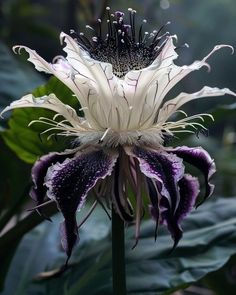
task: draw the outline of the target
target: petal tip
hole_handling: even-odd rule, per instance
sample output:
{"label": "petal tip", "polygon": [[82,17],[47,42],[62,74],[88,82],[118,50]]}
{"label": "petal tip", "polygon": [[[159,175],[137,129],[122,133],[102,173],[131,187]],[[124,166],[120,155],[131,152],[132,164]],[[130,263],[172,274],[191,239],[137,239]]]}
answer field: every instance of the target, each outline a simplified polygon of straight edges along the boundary
{"label": "petal tip", "polygon": [[223,48],[227,48],[231,49],[231,54],[234,54],[234,50],[235,51],[233,46],[226,44],[218,44],[220,45],[216,45],[214,48],[215,51],[219,50]]}
{"label": "petal tip", "polygon": [[16,45],[12,47],[13,52],[16,54],[21,54],[21,52],[22,46],[18,45]]}

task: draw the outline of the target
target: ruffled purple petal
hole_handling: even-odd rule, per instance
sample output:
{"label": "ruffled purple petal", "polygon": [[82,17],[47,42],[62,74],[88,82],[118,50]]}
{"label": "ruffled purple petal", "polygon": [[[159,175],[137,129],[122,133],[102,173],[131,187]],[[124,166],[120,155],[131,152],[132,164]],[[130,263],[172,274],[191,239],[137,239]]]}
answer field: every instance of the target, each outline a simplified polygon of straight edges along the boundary
{"label": "ruffled purple petal", "polygon": [[[74,152],[72,150],[71,153],[58,153],[54,152],[43,156],[38,160],[37,160],[32,168],[31,173],[32,180],[33,182],[33,187],[31,188],[30,195],[35,202],[39,205],[43,203],[45,198],[47,189],[45,185],[44,184],[44,179],[46,175],[48,168],[52,165],[58,162],[62,162],[67,158],[71,156],[73,156]],[[38,210],[40,214],[41,213],[39,208]]]}
{"label": "ruffled purple petal", "polygon": [[93,188],[98,180],[102,179],[111,174],[114,165],[118,156],[116,153],[107,151],[90,149],[86,151],[77,153],[72,159],[68,158],[63,162],[52,165],[48,170],[45,180],[45,184],[48,189],[47,193],[48,197],[56,201],[58,207],[64,217],[64,221],[61,226],[60,230],[63,247],[69,258],[78,237],[76,218],[76,210],[81,208],[89,191]]}
{"label": "ruffled purple petal", "polygon": [[166,224],[169,230],[174,241],[174,248],[176,247],[179,241],[182,237],[183,232],[180,223],[184,218],[192,209],[196,201],[199,191],[199,184],[198,179],[186,173],[178,183],[180,194],[180,200],[179,205],[174,215],[171,211],[168,202],[166,202],[166,199],[162,198],[160,203],[162,214],[161,212],[162,223]]}
{"label": "ruffled purple petal", "polygon": [[214,161],[206,151],[201,147],[197,147],[191,148],[184,146],[173,149],[169,149],[166,151],[173,153],[174,153],[185,161],[199,169],[203,174],[205,179],[205,184],[206,188],[205,193],[203,200],[204,201],[209,197],[211,196],[214,190],[214,185],[209,182],[211,176],[215,173],[216,169]]}
{"label": "ruffled purple petal", "polygon": [[173,213],[178,207],[179,202],[180,198],[178,186],[177,185],[179,180],[183,177],[184,171],[184,167],[181,159],[172,153],[168,153],[163,150],[152,150],[135,146],[137,147],[131,148],[126,148],[126,153],[129,155],[137,158],[139,162],[141,172],[150,178],[155,179],[158,183],[157,185],[161,187],[159,192],[161,196],[165,197],[168,201],[168,202]]}

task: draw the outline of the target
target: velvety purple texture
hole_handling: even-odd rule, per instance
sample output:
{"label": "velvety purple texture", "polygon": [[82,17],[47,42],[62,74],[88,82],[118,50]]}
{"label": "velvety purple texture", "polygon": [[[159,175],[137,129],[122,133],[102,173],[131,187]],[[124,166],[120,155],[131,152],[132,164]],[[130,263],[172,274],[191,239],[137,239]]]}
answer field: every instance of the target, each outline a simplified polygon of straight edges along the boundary
{"label": "velvety purple texture", "polygon": [[67,158],[64,162],[55,164],[49,168],[45,179],[45,183],[48,189],[47,193],[48,197],[55,200],[65,219],[60,228],[61,238],[63,247],[69,257],[78,237],[76,218],[76,212],[79,207],[80,209],[84,202],[88,192],[96,183],[98,179],[104,178],[111,173],[111,170],[114,165],[114,157],[100,150],[80,153],[71,159]]}
{"label": "velvety purple texture", "polygon": [[[33,187],[31,188],[30,195],[37,205],[39,205],[43,203],[45,199],[46,195],[47,188],[44,184],[44,180],[48,169],[49,167],[57,162],[62,162],[68,157],[73,155],[73,153],[70,155],[63,153],[59,153],[53,152],[55,153],[50,153],[41,157],[40,159],[36,161],[31,171],[31,175],[33,183]],[[38,212],[43,215],[40,208],[36,210],[38,211]]]}
{"label": "velvety purple texture", "polygon": [[204,201],[209,197],[210,197],[213,192],[214,189],[214,185],[209,182],[211,176],[215,173],[216,169],[214,161],[210,156],[207,151],[206,151],[201,147],[195,147],[191,148],[186,146],[181,146],[183,147],[178,147],[174,149],[168,149],[168,151],[175,154],[186,162],[187,162],[192,165],[199,169],[203,174],[205,179],[205,184],[206,188],[205,193],[203,200]]}
{"label": "velvety purple texture", "polygon": [[166,224],[171,235],[174,241],[174,248],[176,247],[179,241],[182,237],[183,232],[180,223],[188,213],[190,213],[196,201],[199,191],[199,184],[197,179],[188,174],[183,176],[183,177],[178,183],[179,190],[180,194],[180,201],[177,209],[174,214],[170,211],[169,205],[164,198],[161,199],[160,206],[162,223]]}
{"label": "velvety purple texture", "polygon": [[167,153],[161,149],[156,151],[139,147],[135,147],[133,152],[138,159],[140,163],[140,169],[147,177],[155,179],[158,183],[161,188],[159,192],[161,196],[165,197],[168,201],[171,210],[174,212],[176,211],[180,198],[178,186],[178,181],[183,177],[184,171],[184,167],[181,159],[174,155],[175,154]]}

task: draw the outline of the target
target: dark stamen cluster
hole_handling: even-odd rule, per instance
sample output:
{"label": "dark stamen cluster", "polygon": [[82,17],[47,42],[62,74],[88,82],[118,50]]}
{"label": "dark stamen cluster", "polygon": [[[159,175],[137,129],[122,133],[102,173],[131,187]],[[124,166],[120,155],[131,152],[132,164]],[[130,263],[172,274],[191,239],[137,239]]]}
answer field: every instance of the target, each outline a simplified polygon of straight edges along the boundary
{"label": "dark stamen cluster", "polygon": [[135,17],[136,11],[130,8],[128,9],[129,13],[129,24],[126,24],[124,20],[124,13],[118,11],[113,14],[109,13],[111,8],[107,7],[108,18],[107,19],[107,27],[105,35],[102,28],[102,21],[98,18],[98,28],[96,29],[86,25],[86,28],[90,29],[95,35],[90,38],[85,36],[83,32],[75,36],[81,47],[85,49],[90,55],[94,59],[104,62],[108,62],[112,64],[114,74],[120,78],[124,77],[127,72],[131,70],[138,70],[146,67],[150,65],[160,53],[167,39],[165,37],[169,34],[167,33],[161,35],[161,32],[166,25],[162,26],[158,31],[154,31],[150,33],[143,31],[143,26],[146,22],[146,20],[138,27],[136,27]]}

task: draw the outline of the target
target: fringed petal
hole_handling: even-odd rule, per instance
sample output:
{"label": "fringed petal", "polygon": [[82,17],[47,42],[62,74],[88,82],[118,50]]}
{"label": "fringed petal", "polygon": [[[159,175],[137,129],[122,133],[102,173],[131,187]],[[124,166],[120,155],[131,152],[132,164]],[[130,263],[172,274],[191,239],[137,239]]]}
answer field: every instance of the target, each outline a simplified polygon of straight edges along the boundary
{"label": "fringed petal", "polygon": [[88,193],[95,185],[98,180],[102,179],[111,174],[114,165],[118,155],[114,152],[100,150],[90,149],[83,152],[77,152],[74,158],[71,159],[67,158],[64,162],[55,164],[49,168],[45,180],[45,184],[48,189],[47,193],[48,197],[56,201],[58,207],[64,217],[64,221],[61,226],[61,233],[62,245],[69,258],[78,236],[76,220],[76,211],[82,207]]}
{"label": "fringed petal", "polygon": [[31,174],[33,183],[34,185],[30,191],[30,195],[32,198],[37,204],[37,205],[41,205],[44,201],[47,189],[44,185],[44,179],[47,173],[48,168],[52,165],[58,162],[59,163],[63,162],[66,158],[71,157],[72,157],[75,152],[72,150],[65,153],[58,153],[54,152],[47,155],[42,156],[39,160],[37,160],[32,168]]}
{"label": "fringed petal", "polygon": [[43,108],[51,110],[62,116],[73,126],[77,127],[80,123],[79,117],[77,115],[76,111],[71,107],[70,106],[63,103],[57,98],[55,94],[51,94],[40,97],[36,97],[31,94],[30,94],[23,96],[21,99],[14,101],[7,107],[2,111],[1,115],[6,112],[17,108],[35,107],[39,108]]}
{"label": "fringed petal", "polygon": [[110,63],[102,62],[92,59],[86,51],[80,47],[80,45],[70,36],[62,32],[60,35],[61,40],[65,41],[66,45],[63,50],[68,54],[66,58],[70,65],[72,65],[74,70],[83,76],[91,81],[91,83],[99,84],[99,86],[104,86],[104,93],[107,95],[106,91],[112,92],[114,89],[116,78],[113,74],[112,70],[112,66]]}
{"label": "fringed petal", "polygon": [[36,51],[29,48],[25,46],[14,46],[13,49],[15,53],[21,53],[23,48],[29,55],[28,60],[29,61],[34,64],[35,68],[39,71],[42,71],[53,75],[63,82],[66,86],[70,88],[79,99],[82,106],[84,107],[85,105],[88,94],[88,90],[90,92],[95,91],[95,90],[91,83],[91,79],[82,73],[75,71],[72,65],[66,60],[62,57],[58,57],[55,59],[55,63],[49,63],[45,60],[39,55],[38,55]]}
{"label": "fringed petal", "polygon": [[216,169],[215,163],[213,159],[212,159],[207,151],[206,151],[201,147],[195,147],[191,148],[186,146],[181,146],[183,147],[178,147],[174,149],[166,149],[168,152],[176,154],[177,156],[181,158],[185,161],[199,169],[203,174],[205,179],[205,187],[206,185],[205,194],[203,201],[204,201],[209,197],[211,196],[214,190],[214,185],[209,182],[211,176],[215,173]]}
{"label": "fringed petal", "polygon": [[179,191],[177,185],[179,180],[183,177],[184,171],[184,167],[181,159],[173,154],[167,153],[163,150],[150,150],[152,149],[137,147],[132,148],[125,148],[127,154],[138,159],[140,167],[141,172],[150,178],[155,179],[159,183],[161,187],[160,192],[161,196],[165,197],[168,201],[172,212],[175,212],[178,206],[180,199]]}
{"label": "fringed petal", "polygon": [[178,183],[179,190],[180,194],[180,201],[177,210],[173,215],[170,209],[168,202],[166,202],[166,199],[162,198],[160,204],[162,213],[161,214],[162,222],[167,225],[168,229],[169,230],[174,241],[174,245],[173,248],[175,248],[182,237],[183,232],[180,223],[184,218],[192,209],[196,201],[199,191],[199,184],[197,178],[191,176],[187,174],[183,176],[183,177]]}
{"label": "fringed petal", "polygon": [[230,95],[236,96],[236,93],[233,92],[227,88],[220,89],[216,87],[212,88],[213,87],[204,86],[200,91],[193,93],[180,93],[177,97],[166,102],[160,110],[159,113],[158,117],[157,122],[164,122],[183,105],[186,103],[199,98],[217,96],[222,96],[227,94]]}
{"label": "fringed petal", "polygon": [[[189,65],[179,66],[175,65],[174,61],[178,56],[175,50],[176,48],[172,41],[177,38],[175,36],[169,36],[162,50],[154,62],[148,67],[141,70],[128,72],[125,77],[124,81],[121,81],[118,87],[123,95],[127,100],[129,105],[133,107],[133,111],[136,115],[136,118],[140,118],[143,112],[144,107],[152,109],[152,115],[144,116],[143,121],[145,126],[156,121],[158,111],[166,95],[177,83],[193,71],[198,70],[205,66],[210,68],[206,61],[212,54],[221,49],[227,47],[233,51],[232,47],[228,45],[216,45],[209,54],[200,61],[196,61]],[[133,117],[133,125],[138,124]],[[224,89],[226,93],[230,90]],[[231,91],[229,94],[235,95]],[[223,95],[223,91],[222,93],[218,95]]]}

